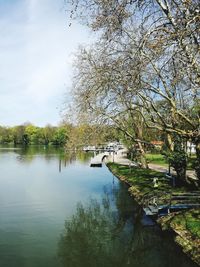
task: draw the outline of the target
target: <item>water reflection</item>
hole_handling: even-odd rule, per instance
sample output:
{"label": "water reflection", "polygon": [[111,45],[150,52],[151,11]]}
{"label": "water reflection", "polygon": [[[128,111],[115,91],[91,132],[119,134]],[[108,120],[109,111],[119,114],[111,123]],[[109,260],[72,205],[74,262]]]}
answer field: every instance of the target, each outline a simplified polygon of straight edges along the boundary
{"label": "water reflection", "polygon": [[[73,161],[80,155],[65,155],[63,149],[50,147],[46,150],[38,147],[23,148],[22,146],[21,150],[5,149],[0,152],[0,167],[1,171],[0,180],[0,267],[46,267],[56,267],[60,266],[56,257],[57,249],[57,242],[63,227],[63,223],[66,217],[71,218],[77,201],[85,201],[91,194],[98,197],[102,192],[102,186],[110,181],[110,175],[105,169],[97,170],[92,170],[87,162],[87,156],[80,156],[82,160]],[[59,164],[62,165],[62,172],[59,174]],[[87,163],[82,164],[83,160]]]}
{"label": "water reflection", "polygon": [[[178,264],[184,267],[195,267],[174,245],[166,236],[164,239],[157,227],[143,227],[146,221],[137,205],[127,193],[127,187],[121,183],[105,168],[89,168],[90,157],[89,153],[71,153],[65,154],[63,149],[52,147],[47,148],[33,146],[19,150],[8,149],[0,151],[0,167],[1,171],[0,180],[0,267],[46,267],[58,267],[61,260],[62,266],[85,267],[129,266],[140,267],[172,267]],[[67,218],[62,236],[60,236],[65,218]],[[94,198],[86,204],[89,197]],[[75,208],[77,201],[82,202]],[[60,260],[56,257],[57,249]],[[56,246],[59,238],[59,247]]]}
{"label": "water reflection", "polygon": [[58,163],[58,171],[61,172],[63,168],[65,168],[69,165],[71,165],[78,161],[82,163],[88,163],[90,160],[92,153],[85,152],[79,151],[75,152],[73,151],[65,151],[65,147],[53,146],[43,146],[39,145],[25,146],[18,146],[12,147],[14,146],[5,147],[1,145],[0,146],[0,153],[8,153],[8,152],[16,154],[16,158],[18,162],[24,164],[24,163],[29,164],[33,162],[36,157],[40,156],[50,163],[53,160],[57,159]]}
{"label": "water reflection", "polygon": [[140,208],[133,202],[125,191],[127,188],[121,184],[117,187],[112,188],[112,195],[107,189],[101,202],[93,199],[85,206],[80,203],[77,206],[76,213],[72,216],[71,220],[66,220],[64,232],[61,236],[59,243],[58,255],[63,265],[67,267],[122,267],[131,266],[138,267],[172,267],[178,265],[184,267],[197,266],[179,251],[170,238],[163,238],[162,234],[157,226],[149,227],[145,227],[141,222],[143,216]]}

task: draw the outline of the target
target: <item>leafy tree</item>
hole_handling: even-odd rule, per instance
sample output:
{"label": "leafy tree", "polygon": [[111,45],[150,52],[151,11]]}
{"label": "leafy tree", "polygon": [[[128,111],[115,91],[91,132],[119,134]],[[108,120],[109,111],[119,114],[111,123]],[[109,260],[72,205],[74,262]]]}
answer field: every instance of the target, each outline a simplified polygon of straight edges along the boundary
{"label": "leafy tree", "polygon": [[172,167],[174,167],[175,170],[177,174],[177,178],[184,181],[186,180],[186,176],[187,158],[187,154],[183,146],[183,140],[181,140],[180,136],[176,135],[174,139],[174,149],[169,157],[169,162]]}
{"label": "leafy tree", "polygon": [[53,139],[53,136],[55,132],[55,128],[53,127],[49,124],[48,125],[41,129],[41,133],[43,142],[44,145],[48,145]]}
{"label": "leafy tree", "polygon": [[15,145],[20,144],[24,145],[28,145],[30,140],[29,139],[28,135],[25,131],[25,129],[26,129],[24,125],[18,125],[20,126],[13,127],[12,131],[13,133],[13,141]]}
{"label": "leafy tree", "polygon": [[0,143],[7,143],[11,142],[13,137],[12,134],[12,130],[10,128],[6,127],[1,127],[0,125]]}
{"label": "leafy tree", "polygon": [[39,142],[39,128],[35,126],[30,124],[31,125],[26,126],[25,132],[27,135],[29,139],[30,144],[38,144]]}
{"label": "leafy tree", "polygon": [[68,137],[69,127],[65,125],[62,125],[58,127],[54,127],[50,125],[47,125],[47,126],[43,128],[35,126],[30,123],[27,124],[21,125],[20,125],[13,127],[0,127],[0,143],[14,143],[14,145],[32,145],[30,144],[38,145],[43,144],[41,145],[46,145],[51,144],[60,145],[64,146],[68,139]]}
{"label": "leafy tree", "polygon": [[68,129],[65,127],[60,127],[56,129],[52,140],[53,144],[58,145],[63,145],[67,142],[68,138]]}

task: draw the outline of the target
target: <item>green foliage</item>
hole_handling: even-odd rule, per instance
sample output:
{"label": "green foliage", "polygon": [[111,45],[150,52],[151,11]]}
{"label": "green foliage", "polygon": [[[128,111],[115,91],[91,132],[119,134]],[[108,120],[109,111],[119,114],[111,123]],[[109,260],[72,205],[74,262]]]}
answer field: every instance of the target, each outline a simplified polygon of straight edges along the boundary
{"label": "green foliage", "polygon": [[[173,147],[174,148],[170,150],[168,146],[165,144],[162,148],[161,154],[165,157],[166,161],[174,168],[177,174],[177,177],[182,180],[186,180],[186,172],[188,161],[188,157],[186,152],[184,148],[184,141],[186,141],[179,136],[180,135],[175,134],[173,136],[172,134]],[[191,160],[190,162],[190,168],[191,166]]]}
{"label": "green foliage", "polygon": [[27,133],[25,132],[26,128],[26,126],[24,125],[20,125],[12,128],[13,142],[15,145],[20,144],[27,145],[29,142],[29,137]]}
{"label": "green foliage", "polygon": [[0,125],[0,143],[7,143],[11,142],[13,137],[12,138],[13,134],[12,136],[12,131],[11,129],[6,127],[1,127]]}
{"label": "green foliage", "polygon": [[120,139],[120,135],[116,129],[112,126],[100,125],[96,125],[82,124],[77,126],[73,126],[70,124],[64,124],[60,126],[56,127],[49,125],[42,127],[38,127],[29,123],[30,124],[21,125],[13,127],[0,127],[0,144],[5,144],[11,143],[15,145],[50,145],[48,144],[63,146],[67,144],[71,147],[81,146],[86,145],[96,145],[111,141]]}
{"label": "green foliage", "polygon": [[175,170],[181,170],[182,168],[186,168],[187,162],[187,156],[185,152],[186,151],[181,150],[180,151],[176,151],[171,154],[169,158],[170,163],[172,167],[174,167]]}
{"label": "green foliage", "polygon": [[[190,231],[191,232],[195,235],[197,235],[200,239],[200,221],[199,221],[192,219],[194,220],[189,220],[187,223],[187,227]],[[200,220],[200,218],[198,219]]]}
{"label": "green foliage", "polygon": [[64,127],[59,127],[61,128],[57,128],[55,131],[53,138],[53,144],[58,145],[63,145],[67,142],[68,136],[68,129]]}
{"label": "green foliage", "polygon": [[40,128],[39,128],[35,126],[30,124],[30,125],[27,126],[25,130],[25,132],[29,137],[29,143],[32,144],[38,144],[39,142],[40,132]]}
{"label": "green foliage", "polygon": [[46,145],[50,144],[59,145],[63,145],[67,142],[69,129],[69,125],[63,125],[59,127],[54,127],[50,125],[48,125],[42,128],[43,127],[38,127],[31,124],[24,124],[26,125],[22,125],[11,127],[0,127],[0,144],[11,143],[15,145]]}
{"label": "green foliage", "polygon": [[183,146],[183,142],[179,135],[175,135],[174,140],[174,151],[172,151],[170,156],[169,157],[169,162],[172,167],[174,167],[175,171],[176,171],[177,175],[178,178],[184,180],[186,179],[186,175],[187,159],[187,154],[184,149]]}

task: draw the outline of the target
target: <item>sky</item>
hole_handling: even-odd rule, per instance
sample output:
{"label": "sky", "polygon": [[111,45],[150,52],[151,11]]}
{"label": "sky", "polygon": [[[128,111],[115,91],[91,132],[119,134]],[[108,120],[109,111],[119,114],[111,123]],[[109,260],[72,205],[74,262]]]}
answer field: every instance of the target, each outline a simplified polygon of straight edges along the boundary
{"label": "sky", "polygon": [[64,4],[64,0],[0,0],[0,125],[6,126],[10,126],[22,124],[26,122],[30,122],[38,126],[44,126],[48,124],[56,125],[62,120],[61,116],[61,112],[64,102],[70,101],[70,91],[72,79],[72,67],[73,59],[79,45],[90,43],[93,37],[87,28],[73,21],[71,27],[69,27],[70,20],[69,16],[66,12],[67,7]]}

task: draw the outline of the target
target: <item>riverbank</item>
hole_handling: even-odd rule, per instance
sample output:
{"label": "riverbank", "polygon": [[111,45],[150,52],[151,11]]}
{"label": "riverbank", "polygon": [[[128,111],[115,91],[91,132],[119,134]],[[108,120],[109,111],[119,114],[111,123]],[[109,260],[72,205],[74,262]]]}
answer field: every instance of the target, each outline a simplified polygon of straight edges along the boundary
{"label": "riverbank", "polygon": [[[187,192],[187,188],[183,186],[176,187],[172,187],[169,182],[165,177],[164,173],[160,172],[150,169],[143,169],[135,167],[131,167],[114,163],[107,163],[107,166],[112,173],[122,181],[129,185],[129,192],[140,205],[142,205],[145,195],[152,192],[158,195],[167,192],[179,194],[180,193]],[[163,230],[167,230],[175,233],[174,238],[175,241],[190,258],[200,266],[200,209],[193,210],[181,212],[172,213],[166,216],[160,217],[157,222]],[[151,181],[156,177],[158,181],[158,186],[156,189]]]}

